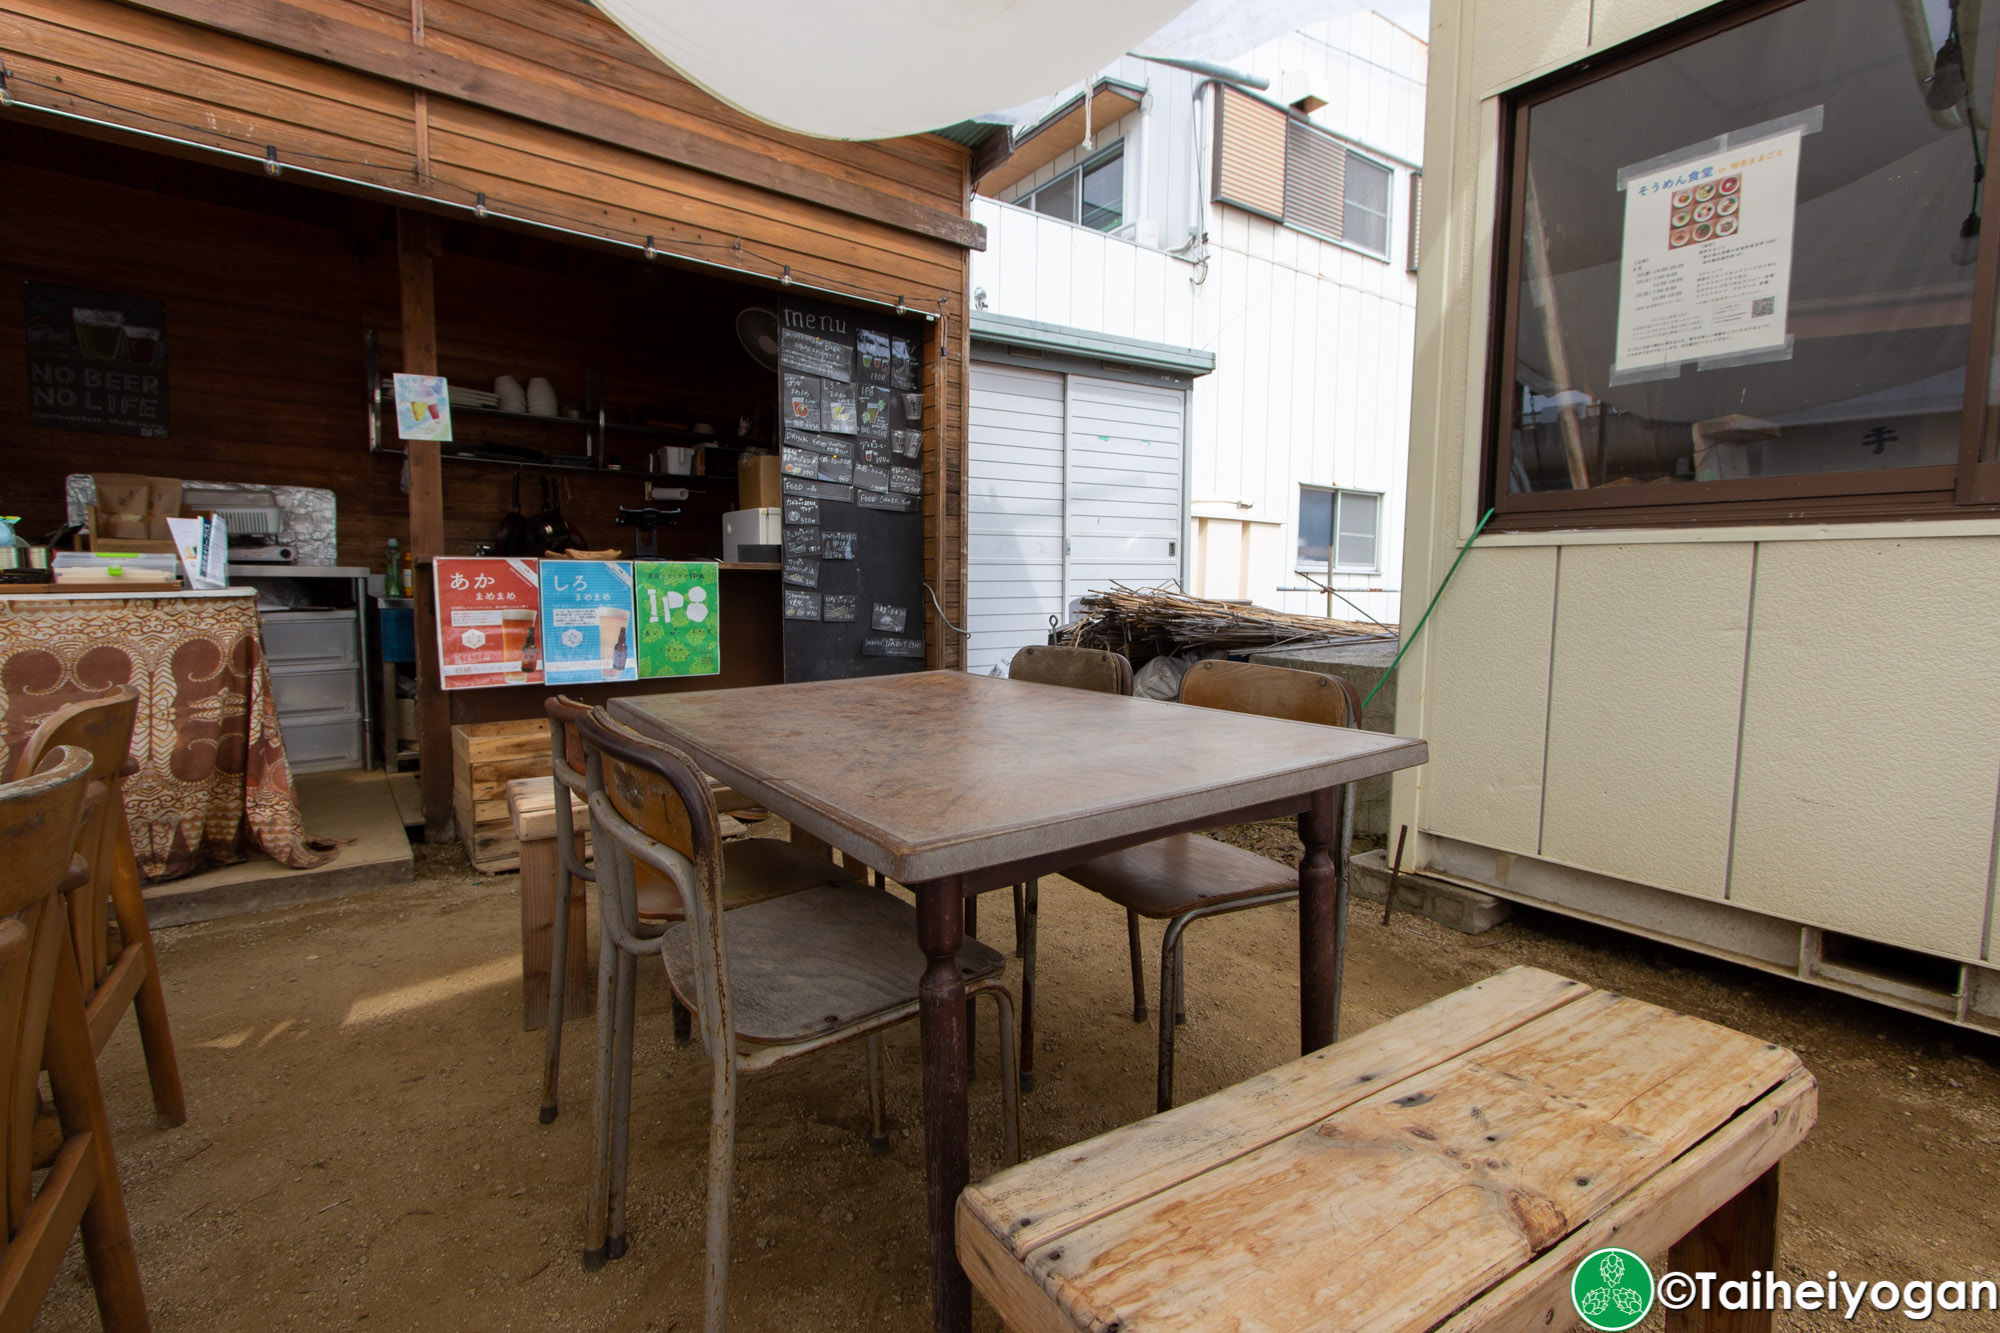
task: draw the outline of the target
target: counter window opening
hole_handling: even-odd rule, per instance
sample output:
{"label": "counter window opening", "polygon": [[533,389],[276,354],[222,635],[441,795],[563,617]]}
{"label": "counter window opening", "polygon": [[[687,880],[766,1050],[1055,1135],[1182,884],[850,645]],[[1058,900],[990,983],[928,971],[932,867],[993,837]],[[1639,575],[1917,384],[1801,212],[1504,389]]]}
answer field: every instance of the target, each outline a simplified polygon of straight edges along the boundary
{"label": "counter window opening", "polygon": [[2000,504],[2000,418],[1990,392],[2000,228],[1979,228],[2000,19],[1986,19],[1989,0],[1778,0],[1711,14],[1633,49],[1522,90],[1509,103],[1486,480],[1502,526],[1527,528],[1939,516]]}
{"label": "counter window opening", "polygon": [[1297,571],[1313,573],[1379,573],[1381,495],[1373,493],[1301,485],[1298,512]]}

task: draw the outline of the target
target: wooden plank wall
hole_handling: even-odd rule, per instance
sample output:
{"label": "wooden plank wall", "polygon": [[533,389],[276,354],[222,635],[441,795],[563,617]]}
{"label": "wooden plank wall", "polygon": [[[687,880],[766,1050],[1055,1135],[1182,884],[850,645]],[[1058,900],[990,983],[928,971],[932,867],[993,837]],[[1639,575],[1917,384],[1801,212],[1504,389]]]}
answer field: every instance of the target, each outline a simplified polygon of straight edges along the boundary
{"label": "wooden plank wall", "polygon": [[[489,210],[630,243],[653,237],[659,248],[769,280],[789,269],[795,281],[947,315],[948,340],[941,359],[945,400],[927,426],[926,565],[949,615],[962,623],[966,255],[963,245],[924,231],[911,215],[966,215],[966,149],[932,135],[865,145],[807,139],[752,121],[679,78],[579,0],[417,0],[415,12],[401,0],[219,0],[199,6],[205,27],[170,16],[188,5],[97,0],[0,0],[0,50],[16,101],[261,158],[268,144],[282,161],[460,206],[482,194]],[[277,325],[264,332],[299,350],[298,362],[332,359],[342,388],[298,416],[341,423],[340,469],[368,478],[343,530],[343,553],[377,552],[403,506],[395,465],[372,459],[357,468],[350,337],[364,324],[395,328],[393,246],[335,260],[332,268],[304,274],[286,253],[324,253],[293,225],[266,227],[251,243],[266,282],[288,288],[265,313],[320,311],[326,318],[310,332]],[[148,201],[120,195],[125,226],[103,221],[109,257],[67,263],[73,278],[111,282],[125,252],[158,245],[178,254],[174,283],[203,279],[201,230],[163,239]],[[497,515],[493,480],[465,481],[467,469],[446,462],[447,548],[485,537]],[[491,364],[441,291],[440,363]],[[478,75],[458,83],[464,98],[423,92],[418,81],[425,51]],[[598,138],[642,122],[657,152],[636,151]],[[961,664],[959,639],[932,626],[933,665]],[[544,106],[565,129],[482,104],[482,87],[513,108]],[[256,443],[232,433],[230,447],[269,474]],[[301,383],[291,351],[267,346],[257,354],[286,362],[287,383]],[[48,229],[39,213],[14,219],[10,237]],[[55,123],[19,106],[0,115],[30,125]],[[543,297],[559,310],[585,304],[574,290]],[[301,51],[320,39],[328,60],[277,48],[295,39]],[[275,454],[284,431],[310,429],[292,420],[260,445]],[[511,319],[536,323],[528,299],[518,298]],[[175,429],[181,431],[184,383],[176,371]],[[452,284],[450,253],[440,260],[440,285]],[[356,73],[357,62],[392,76]],[[257,42],[221,29],[258,32]]]}

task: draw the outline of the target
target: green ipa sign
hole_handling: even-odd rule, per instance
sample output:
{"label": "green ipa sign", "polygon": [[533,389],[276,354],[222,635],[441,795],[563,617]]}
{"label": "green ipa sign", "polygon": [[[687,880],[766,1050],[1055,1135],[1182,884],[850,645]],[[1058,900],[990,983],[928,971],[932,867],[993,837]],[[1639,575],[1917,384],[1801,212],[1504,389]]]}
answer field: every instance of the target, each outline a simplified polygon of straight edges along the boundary
{"label": "green ipa sign", "polygon": [[720,614],[717,564],[698,562],[640,562],[635,565],[635,617],[638,623],[639,676],[660,677],[710,675],[720,673]]}

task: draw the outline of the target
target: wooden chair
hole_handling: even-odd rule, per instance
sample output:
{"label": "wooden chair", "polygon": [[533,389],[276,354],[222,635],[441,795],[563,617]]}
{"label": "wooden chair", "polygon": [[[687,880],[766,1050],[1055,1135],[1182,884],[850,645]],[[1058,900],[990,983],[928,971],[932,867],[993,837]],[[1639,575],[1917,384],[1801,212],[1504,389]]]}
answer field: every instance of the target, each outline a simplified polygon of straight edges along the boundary
{"label": "wooden chair", "polygon": [[[871,1073],[870,1121],[878,1140],[886,1133],[878,1081],[880,1031],[918,1015],[918,983],[925,969],[912,906],[847,874],[814,888],[741,906],[730,906],[715,802],[709,785],[688,755],[645,739],[595,709],[578,727],[589,754],[587,785],[601,884],[612,880],[610,899],[630,904],[647,882],[673,888],[686,916],[658,941],[672,989],[691,1010],[712,1066],[704,1327],[716,1333],[727,1327],[728,1219],[732,1185],[737,1077],[841,1042],[864,1039]],[[1012,1000],[1000,979],[1005,960],[993,950],[969,938],[957,958],[967,992],[993,995],[1001,1020],[1004,1155],[1009,1164],[1018,1158],[1018,1093],[1013,1062]],[[622,1159],[629,1080],[631,1024],[621,1017],[622,1069],[616,1152]],[[629,937],[634,918],[614,912],[614,933]],[[621,957],[639,953],[645,942],[619,938]],[[621,1010],[629,1014],[630,990],[620,993]]]}
{"label": "wooden chair", "polygon": [[[138,691],[123,686],[109,696],[64,706],[43,720],[22,749],[16,778],[35,772],[45,757],[61,746],[79,747],[90,754],[92,762],[77,849],[90,869],[90,880],[67,895],[75,955],[87,996],[87,1015],[94,1050],[101,1052],[127,1009],[135,1009],[157,1118],[164,1127],[180,1126],[186,1119],[185,1100],[123,798],[123,781],[137,769],[129,757],[138,708]],[[107,903],[116,921],[119,945],[115,956],[111,950]]]}
{"label": "wooden chair", "polygon": [[[149,1325],[96,1067],[94,1045],[72,949],[69,918],[57,894],[90,878],[74,850],[94,763],[91,753],[75,746],[49,750],[39,769],[0,790],[0,924],[0,1039],[5,1045],[5,1101],[0,1103],[0,1145],[4,1145],[6,1242],[0,1253],[0,1329],[29,1329],[79,1227],[103,1327],[116,1333],[144,1331]],[[60,1133],[37,1152],[38,1088],[46,1068]],[[47,1167],[38,1190],[33,1173]]]}
{"label": "wooden chair", "polygon": [[[1138,919],[1167,919],[1160,964],[1159,1037],[1156,1105],[1160,1112],[1172,1107],[1175,1026],[1185,1022],[1182,940],[1187,925],[1202,918],[1297,899],[1299,882],[1294,868],[1197,833],[1177,835],[1089,860],[1064,872],[1066,877],[1126,908],[1135,1022],[1147,1019]],[[1340,678],[1318,673],[1218,660],[1196,662],[1182,679],[1181,703],[1331,726],[1351,726],[1360,715],[1360,702],[1352,686]],[[1351,793],[1342,817],[1336,853],[1341,863],[1342,900],[1335,906],[1339,928],[1344,931],[1347,846],[1351,835]]]}
{"label": "wooden chair", "polygon": [[[1009,666],[1009,679],[1129,697],[1133,691],[1133,673],[1129,660],[1121,654],[1104,650],[1059,646],[1028,646],[1017,651]],[[1034,1079],[1035,942],[1038,923],[1038,880],[1014,886],[1016,956],[1022,959],[1019,1077],[1022,1091],[1032,1090]],[[966,933],[971,936],[976,928],[976,898],[967,898]],[[1138,955],[1136,932],[1131,943],[1135,965]]]}
{"label": "wooden chair", "polygon": [[[1594,1255],[1606,1247],[1669,1258],[1667,1268],[1743,1284],[1777,1264],[1780,1165],[1817,1119],[1815,1082],[1795,1054],[1758,1038],[1520,966],[1211,1096],[994,1175],[960,1195],[955,1245],[970,1279],[1011,1330],[1182,1333],[1216,1329],[1301,1329],[1412,1333],[1570,1329],[1593,1301],[1645,1299],[1635,1271]],[[1665,1326],[1676,1333],[1770,1333],[1773,1313],[1715,1308],[1668,1311]]]}

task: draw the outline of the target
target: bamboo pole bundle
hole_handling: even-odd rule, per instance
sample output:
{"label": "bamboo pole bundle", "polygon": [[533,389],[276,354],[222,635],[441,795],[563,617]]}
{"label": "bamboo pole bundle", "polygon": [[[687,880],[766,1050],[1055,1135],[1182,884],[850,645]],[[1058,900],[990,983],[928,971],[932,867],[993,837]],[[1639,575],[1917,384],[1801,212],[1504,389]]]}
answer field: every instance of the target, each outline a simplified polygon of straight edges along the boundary
{"label": "bamboo pole bundle", "polygon": [[1394,639],[1394,627],[1303,615],[1191,596],[1164,588],[1131,589],[1116,584],[1110,591],[1094,591],[1081,599],[1082,618],[1058,633],[1063,643],[1122,651],[1138,664],[1156,655],[1203,648],[1239,649],[1322,642]]}

